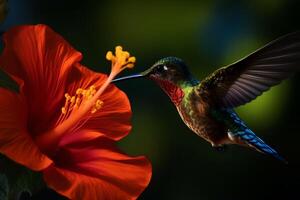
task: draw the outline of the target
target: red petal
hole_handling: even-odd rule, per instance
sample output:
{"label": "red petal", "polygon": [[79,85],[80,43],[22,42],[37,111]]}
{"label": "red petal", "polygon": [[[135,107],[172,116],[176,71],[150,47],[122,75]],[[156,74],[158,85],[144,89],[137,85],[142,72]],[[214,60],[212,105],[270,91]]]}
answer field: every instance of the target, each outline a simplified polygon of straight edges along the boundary
{"label": "red petal", "polygon": [[[125,93],[120,90],[115,86],[112,83],[104,92],[100,97],[100,98],[104,103],[102,108],[95,113],[91,117],[82,128],[85,129],[94,130],[100,132],[107,137],[114,140],[119,140],[125,136],[129,133],[131,129],[131,125],[130,121],[131,117],[131,109],[129,101]],[[89,86],[94,85],[97,87],[101,86],[104,82],[108,76],[98,73],[94,72],[83,66],[79,64],[76,64],[76,68],[73,68],[71,74],[69,82],[68,93],[72,95],[74,94],[78,88],[88,88]]]}
{"label": "red petal", "polygon": [[33,170],[41,170],[49,166],[52,162],[48,157],[42,154],[31,138],[26,130],[26,107],[23,98],[16,94],[4,89],[0,88],[0,127],[0,152],[16,162],[21,164]]}
{"label": "red petal", "polygon": [[63,38],[48,27],[44,25],[37,25],[35,26],[19,26],[11,29],[3,35],[5,46],[4,50],[0,58],[0,65],[3,69],[17,80],[24,83],[22,90],[27,99],[29,110],[29,125],[31,129],[31,132],[39,132],[48,128],[49,128],[49,122],[61,107],[60,104],[64,94],[65,83],[68,72],[74,63],[81,61],[81,54],[71,47]]}
{"label": "red petal", "polygon": [[[73,200],[79,200],[83,199],[96,200],[100,199],[104,200],[127,199],[136,199],[149,183],[151,176],[151,165],[145,157],[130,157],[121,153],[114,145],[113,141],[104,137],[98,137],[97,139],[88,141],[84,139],[84,143],[80,140],[75,141],[71,144],[64,146],[57,154],[58,156],[55,161],[55,165],[52,165],[44,171],[44,178],[49,187],[61,194]],[[90,134],[81,132],[82,136]]]}

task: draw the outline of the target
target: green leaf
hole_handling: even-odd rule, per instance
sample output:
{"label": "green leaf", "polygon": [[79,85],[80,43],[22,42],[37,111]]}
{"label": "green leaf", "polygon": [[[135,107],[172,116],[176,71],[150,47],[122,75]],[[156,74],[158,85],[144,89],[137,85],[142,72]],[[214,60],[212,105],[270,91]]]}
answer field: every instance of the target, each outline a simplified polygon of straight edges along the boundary
{"label": "green leaf", "polygon": [[0,200],[6,200],[8,199],[9,189],[7,177],[4,174],[0,174]]}
{"label": "green leaf", "polygon": [[0,87],[2,87],[18,93],[19,91],[19,87],[18,83],[13,80],[9,75],[0,68]]}

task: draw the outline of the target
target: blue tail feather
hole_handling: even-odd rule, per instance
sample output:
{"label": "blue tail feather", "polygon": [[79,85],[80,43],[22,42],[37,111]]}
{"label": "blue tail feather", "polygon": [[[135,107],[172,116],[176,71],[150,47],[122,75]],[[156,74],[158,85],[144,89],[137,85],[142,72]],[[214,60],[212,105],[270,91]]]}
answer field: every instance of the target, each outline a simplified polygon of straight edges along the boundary
{"label": "blue tail feather", "polygon": [[253,147],[257,150],[263,153],[268,154],[276,158],[277,159],[287,163],[287,161],[281,156],[271,147],[268,145],[246,126],[244,122],[239,118],[235,112],[231,110],[227,110],[227,112],[231,115],[229,115],[231,120],[229,120],[230,122],[230,133],[232,137],[236,137],[238,138],[247,144]]}
{"label": "blue tail feather", "polygon": [[258,137],[248,128],[246,128],[246,129],[233,134],[234,136],[239,138],[249,145],[253,147],[259,151],[263,153],[271,155],[277,159],[287,163],[287,162],[283,157],[278,154],[276,150],[275,150],[264,142],[263,140]]}

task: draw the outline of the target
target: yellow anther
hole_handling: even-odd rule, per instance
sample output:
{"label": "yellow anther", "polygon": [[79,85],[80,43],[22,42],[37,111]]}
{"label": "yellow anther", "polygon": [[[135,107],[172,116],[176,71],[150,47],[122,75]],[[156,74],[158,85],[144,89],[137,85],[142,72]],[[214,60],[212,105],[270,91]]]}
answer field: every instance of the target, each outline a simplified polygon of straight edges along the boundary
{"label": "yellow anther", "polygon": [[68,93],[65,93],[65,97],[68,101],[71,97]]}
{"label": "yellow anther", "polygon": [[80,100],[82,99],[77,97],[75,103],[74,108],[77,108],[75,109],[79,108],[80,104]]}
{"label": "yellow anther", "polygon": [[94,86],[92,88],[91,86],[88,92],[89,94],[93,96],[96,92],[96,90]]}
{"label": "yellow anther", "polygon": [[95,104],[91,111],[91,113],[94,113],[98,110],[103,106],[103,101],[102,101],[98,99]]}
{"label": "yellow anther", "polygon": [[82,94],[83,89],[82,88],[78,88],[76,91],[77,96],[78,95]]}
{"label": "yellow anther", "polygon": [[91,92],[92,91],[88,90],[86,91],[84,96],[87,97],[91,96]]}
{"label": "yellow anther", "polygon": [[72,96],[70,101],[71,103],[75,103],[76,97],[74,96]]}
{"label": "yellow anther", "polygon": [[66,109],[67,108],[63,107],[61,109],[62,114],[66,114]]}
{"label": "yellow anther", "polygon": [[92,115],[93,114],[98,110],[95,108],[93,108],[91,111]]}
{"label": "yellow anther", "polygon": [[90,86],[89,90],[90,89],[91,90],[95,90],[95,86],[94,85]]}
{"label": "yellow anther", "polygon": [[87,89],[79,88],[76,90],[76,94],[73,96],[71,96],[67,93],[65,93],[65,98],[66,98],[64,106],[61,109],[61,114],[58,119],[57,124],[60,124],[67,120],[74,115],[76,115],[81,112],[85,113],[82,115],[88,114],[92,114],[94,113],[102,107],[103,103],[102,101],[96,98],[93,98],[96,96],[93,96],[97,93],[96,86],[94,85],[90,85],[92,86],[85,88]]}
{"label": "yellow anther", "polygon": [[95,94],[95,90],[89,90],[90,95],[94,96],[93,95]]}
{"label": "yellow anther", "polygon": [[96,102],[95,107],[96,109],[100,109],[102,107],[103,103],[104,102],[98,99]]}

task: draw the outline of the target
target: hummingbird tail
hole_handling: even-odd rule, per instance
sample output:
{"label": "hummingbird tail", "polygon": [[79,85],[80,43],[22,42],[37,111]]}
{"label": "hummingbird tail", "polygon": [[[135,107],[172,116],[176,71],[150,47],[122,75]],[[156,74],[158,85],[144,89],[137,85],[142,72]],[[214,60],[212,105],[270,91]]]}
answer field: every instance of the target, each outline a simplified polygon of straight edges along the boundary
{"label": "hummingbird tail", "polygon": [[264,154],[270,155],[281,161],[282,161],[287,164],[287,161],[281,156],[280,156],[278,152],[268,145],[261,139],[257,136],[256,136],[254,132],[250,130],[234,111],[229,111],[230,120],[227,120],[227,123],[229,126],[230,131],[228,133],[229,138],[233,141],[238,144],[249,146]]}
{"label": "hummingbird tail", "polygon": [[234,133],[229,132],[229,137],[237,138],[245,143],[251,147],[252,147],[258,151],[265,154],[270,155],[281,161],[282,161],[287,164],[287,161],[281,156],[280,156],[278,152],[268,145],[261,139],[252,132],[249,128],[245,127],[243,127],[241,131],[241,129],[238,131]]}

